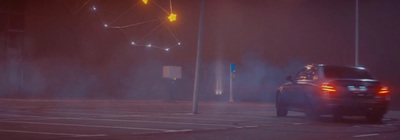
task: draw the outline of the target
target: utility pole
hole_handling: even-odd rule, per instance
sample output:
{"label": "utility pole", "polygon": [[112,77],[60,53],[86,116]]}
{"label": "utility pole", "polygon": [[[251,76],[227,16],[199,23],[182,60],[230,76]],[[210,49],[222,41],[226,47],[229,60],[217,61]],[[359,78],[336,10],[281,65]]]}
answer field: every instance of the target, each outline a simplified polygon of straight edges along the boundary
{"label": "utility pole", "polygon": [[356,0],[355,11],[355,66],[359,66],[359,36],[358,31],[359,33],[358,18],[358,14],[359,16],[358,9],[358,4],[359,6],[358,0]]}
{"label": "utility pole", "polygon": [[196,63],[195,76],[194,83],[193,100],[193,114],[198,114],[198,88],[199,76],[199,72],[201,60],[201,53],[203,34],[203,30],[204,16],[205,4],[205,0],[202,0],[201,5],[200,17],[199,24],[198,39],[197,52]]}

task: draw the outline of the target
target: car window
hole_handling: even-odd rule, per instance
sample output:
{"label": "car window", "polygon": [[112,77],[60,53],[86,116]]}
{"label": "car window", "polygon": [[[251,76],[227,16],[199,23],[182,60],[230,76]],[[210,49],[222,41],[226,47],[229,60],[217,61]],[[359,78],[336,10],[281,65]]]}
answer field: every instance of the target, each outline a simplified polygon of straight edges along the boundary
{"label": "car window", "polygon": [[315,68],[305,69],[307,68],[303,69],[296,75],[295,81],[296,80],[317,80],[318,78],[317,73]]}
{"label": "car window", "polygon": [[371,76],[367,70],[353,67],[347,67],[331,66],[327,66],[325,67],[324,68],[324,74],[326,78],[340,78],[357,79],[369,79],[373,78]]}

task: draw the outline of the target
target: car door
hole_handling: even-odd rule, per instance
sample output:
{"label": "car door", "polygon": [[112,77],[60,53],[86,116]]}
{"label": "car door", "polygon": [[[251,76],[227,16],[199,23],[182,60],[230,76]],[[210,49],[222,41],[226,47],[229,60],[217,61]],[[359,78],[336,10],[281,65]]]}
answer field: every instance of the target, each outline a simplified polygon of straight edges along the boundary
{"label": "car door", "polygon": [[296,105],[300,108],[308,107],[309,106],[312,99],[313,93],[317,87],[316,85],[318,78],[317,69],[312,67],[307,69],[297,77],[297,85],[295,91],[296,89],[296,95],[294,95],[296,99]]}
{"label": "car door", "polygon": [[299,102],[298,100],[299,94],[299,90],[300,86],[298,82],[301,81],[303,74],[304,76],[307,69],[303,68],[305,69],[300,70],[300,72],[296,75],[293,78],[292,82],[290,82],[284,86],[284,89],[286,96],[285,98],[287,99],[287,105],[297,108]]}
{"label": "car door", "polygon": [[280,89],[281,94],[280,95],[280,99],[283,103],[289,107],[293,106],[293,98],[291,98],[292,92],[294,92],[294,88],[295,84],[293,81],[295,80],[291,80],[281,86],[282,89]]}

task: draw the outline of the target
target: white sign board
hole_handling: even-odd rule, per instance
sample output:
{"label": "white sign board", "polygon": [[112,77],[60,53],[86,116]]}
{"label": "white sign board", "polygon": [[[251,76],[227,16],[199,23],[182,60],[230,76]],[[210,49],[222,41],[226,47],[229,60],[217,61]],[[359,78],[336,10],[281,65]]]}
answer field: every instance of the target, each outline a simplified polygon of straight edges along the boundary
{"label": "white sign board", "polygon": [[163,66],[163,78],[167,78],[176,79],[174,78],[178,79],[182,78],[182,67],[178,66]]}

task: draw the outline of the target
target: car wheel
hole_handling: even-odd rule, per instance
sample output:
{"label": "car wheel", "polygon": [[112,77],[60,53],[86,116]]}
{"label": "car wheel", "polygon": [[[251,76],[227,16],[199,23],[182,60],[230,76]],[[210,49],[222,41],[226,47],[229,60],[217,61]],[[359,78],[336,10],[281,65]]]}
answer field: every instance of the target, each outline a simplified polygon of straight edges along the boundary
{"label": "car wheel", "polygon": [[366,115],[366,117],[368,121],[373,123],[377,123],[381,122],[381,121],[383,118],[384,114],[378,113],[370,113]]}
{"label": "car wheel", "polygon": [[280,96],[279,97],[279,93],[278,92],[276,99],[276,113],[278,117],[283,117],[287,116],[288,112],[288,110],[286,106],[283,102]]}

